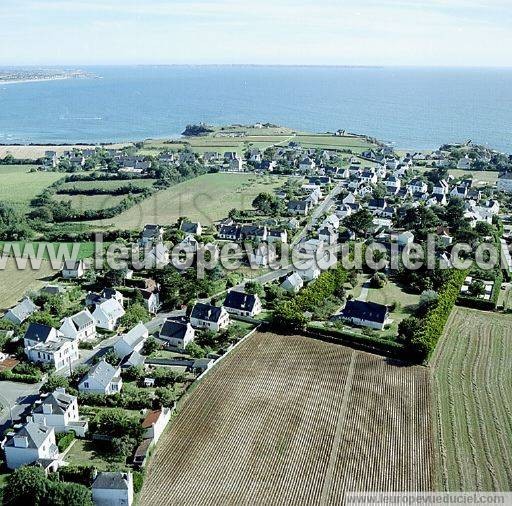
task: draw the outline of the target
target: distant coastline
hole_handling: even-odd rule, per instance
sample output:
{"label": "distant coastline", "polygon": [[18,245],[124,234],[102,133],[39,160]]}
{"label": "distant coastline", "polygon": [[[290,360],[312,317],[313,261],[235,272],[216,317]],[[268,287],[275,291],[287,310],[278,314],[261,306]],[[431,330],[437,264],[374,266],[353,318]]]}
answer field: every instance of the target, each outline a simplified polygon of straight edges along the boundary
{"label": "distant coastline", "polygon": [[0,84],[17,84],[37,82],[57,81],[71,79],[80,79],[98,77],[82,70],[64,71],[53,71],[41,70],[37,71],[29,70],[3,71],[0,68]]}

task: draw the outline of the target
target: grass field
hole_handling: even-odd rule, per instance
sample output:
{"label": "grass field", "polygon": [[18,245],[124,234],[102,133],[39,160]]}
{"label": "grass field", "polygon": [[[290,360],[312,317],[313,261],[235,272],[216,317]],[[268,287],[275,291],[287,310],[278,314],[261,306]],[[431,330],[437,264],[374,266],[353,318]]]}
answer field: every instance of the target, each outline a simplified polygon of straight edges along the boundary
{"label": "grass field", "polygon": [[51,268],[49,262],[43,261],[40,270],[34,271],[30,269],[18,270],[14,259],[7,259],[6,269],[0,270],[0,310],[4,310],[14,305],[27,291],[41,287],[48,279],[56,273]]}
{"label": "grass field", "polygon": [[[476,171],[455,169],[451,169],[447,172],[456,178],[468,178],[472,176],[475,184],[482,185],[489,184],[493,185],[497,183],[499,172],[495,171]],[[432,167],[416,167],[420,172],[424,172],[432,170]]]}
{"label": "grass field", "polygon": [[209,224],[216,220],[226,217],[231,208],[244,209],[251,209],[254,198],[261,192],[270,192],[284,183],[286,178],[272,177],[262,177],[249,174],[206,174],[159,192],[116,217],[112,219],[89,222],[98,226],[113,226],[125,229],[132,229],[141,228],[147,223],[171,224],[176,222],[177,218],[185,216],[193,220],[198,220],[203,224]]}
{"label": "grass field", "polygon": [[152,187],[156,180],[157,179],[139,179],[125,180],[113,179],[111,180],[85,181],[67,182],[62,185],[62,189],[77,188],[83,190],[97,189],[108,190],[113,190],[131,185],[135,187],[143,188]]}
{"label": "grass field", "polygon": [[401,287],[396,284],[392,281],[388,281],[383,288],[378,289],[370,288],[368,291],[367,301],[378,303],[390,306],[395,303],[396,307],[395,311],[391,312],[390,316],[396,324],[411,314],[417,305],[420,299],[419,295],[404,292]]}
{"label": "grass field", "polygon": [[340,346],[298,336],[282,336],[266,333],[255,333],[210,372],[188,397],[170,430],[162,437],[147,471],[140,505],[177,504],[341,504],[344,491],[379,490],[431,490],[431,463],[428,371],[424,368],[393,365],[389,360]]}
{"label": "grass field", "polygon": [[0,202],[9,203],[21,211],[27,211],[30,200],[37,196],[41,191],[54,182],[63,177],[62,173],[50,172],[30,172],[30,169],[36,167],[28,165],[0,165],[0,177],[2,177],[2,183],[0,186]]}
{"label": "grass field", "polygon": [[512,315],[495,314],[457,307],[452,313],[444,335],[438,345],[432,361],[434,390],[437,407],[436,427],[438,457],[436,479],[438,489],[450,491],[512,491],[512,382]]}
{"label": "grass field", "polygon": [[71,202],[71,208],[76,211],[83,212],[87,210],[98,210],[112,207],[118,205],[127,195],[72,195],[60,194],[53,196],[53,200],[61,202]]}

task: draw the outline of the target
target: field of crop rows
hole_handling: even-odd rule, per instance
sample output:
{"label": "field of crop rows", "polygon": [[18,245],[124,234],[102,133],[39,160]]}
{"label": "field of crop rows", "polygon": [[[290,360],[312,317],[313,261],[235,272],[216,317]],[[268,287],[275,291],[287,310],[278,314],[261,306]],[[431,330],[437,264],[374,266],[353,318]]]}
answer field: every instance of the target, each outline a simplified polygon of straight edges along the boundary
{"label": "field of crop rows", "polygon": [[458,491],[512,491],[512,316],[491,313],[456,307],[450,318],[445,334],[439,343],[433,360],[435,397],[437,401],[437,453],[439,457],[436,480],[439,490]]}
{"label": "field of crop rows", "polygon": [[143,505],[168,504],[182,505],[237,504],[341,504],[344,490],[428,490],[432,488],[431,471],[429,382],[426,368],[393,366],[384,358],[303,337],[256,333],[213,369],[191,395],[167,434],[161,440],[147,473],[141,499]]}

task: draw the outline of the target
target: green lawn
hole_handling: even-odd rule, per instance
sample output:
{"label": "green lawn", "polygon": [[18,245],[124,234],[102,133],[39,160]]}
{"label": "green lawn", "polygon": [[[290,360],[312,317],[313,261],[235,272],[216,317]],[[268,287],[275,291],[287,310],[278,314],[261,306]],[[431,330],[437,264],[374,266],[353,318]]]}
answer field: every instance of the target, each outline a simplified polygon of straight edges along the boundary
{"label": "green lawn", "polygon": [[100,471],[107,471],[114,467],[118,470],[121,470],[126,467],[126,463],[123,459],[115,460],[106,460],[102,455],[97,453],[94,449],[93,443],[87,440],[80,439],[76,439],[73,445],[66,455],[65,459],[71,466],[95,466]]}
{"label": "green lawn", "polygon": [[104,189],[113,190],[131,185],[136,187],[143,188],[151,187],[156,181],[156,179],[137,179],[123,180],[116,179],[100,181],[87,181],[67,182],[62,185],[62,189],[77,188],[84,190],[95,189]]}
{"label": "green lawn", "polygon": [[2,183],[0,186],[0,202],[8,203],[22,211],[27,211],[30,200],[34,198],[43,190],[51,184],[63,177],[62,173],[41,171],[35,172],[29,172],[37,166],[25,165],[0,165],[0,177],[2,177]]}
{"label": "green lawn", "polygon": [[392,326],[397,324],[406,317],[411,315],[419,301],[419,295],[404,292],[398,285],[391,281],[389,281],[382,289],[377,289],[369,288],[367,301],[388,305],[396,304],[396,310],[390,313],[390,317],[394,322]]}
{"label": "green lawn", "polygon": [[[78,259],[88,258],[93,257],[95,249],[95,244],[92,242],[86,242],[84,243],[79,243],[79,248]],[[11,244],[18,245],[23,256],[24,249],[28,244],[32,244],[34,252],[37,254],[38,250],[38,246],[44,244],[43,242],[33,241],[32,242],[26,241],[12,241]],[[50,243],[53,245],[55,253],[58,254],[60,248],[66,248],[69,253],[72,254],[75,243],[65,242],[61,243]],[[3,252],[6,242],[7,241],[0,241],[0,252]],[[50,259],[47,249],[45,249],[42,259]],[[11,248],[10,255],[13,255],[13,250]],[[105,243],[105,247],[108,247],[109,243]]]}
{"label": "green lawn", "polygon": [[[477,171],[454,169],[449,169],[449,174],[456,178],[468,178],[473,177],[474,183],[481,185],[487,184],[494,185],[497,183],[499,172],[495,171]],[[432,170],[432,167],[416,167],[416,169],[423,173]]]}
{"label": "green lawn", "polygon": [[66,195],[60,194],[53,196],[53,199],[60,202],[71,202],[71,208],[77,211],[82,212],[89,210],[98,210],[113,207],[119,204],[127,195]]}
{"label": "green lawn", "polygon": [[251,209],[253,199],[261,192],[271,192],[284,183],[285,179],[274,176],[256,176],[252,174],[206,174],[159,192],[116,217],[108,220],[100,220],[88,223],[98,226],[111,226],[123,229],[140,229],[147,223],[158,223],[163,225],[175,223],[179,217],[185,216],[192,220],[198,220],[203,224],[210,224],[215,221],[224,218],[232,208],[243,209]]}

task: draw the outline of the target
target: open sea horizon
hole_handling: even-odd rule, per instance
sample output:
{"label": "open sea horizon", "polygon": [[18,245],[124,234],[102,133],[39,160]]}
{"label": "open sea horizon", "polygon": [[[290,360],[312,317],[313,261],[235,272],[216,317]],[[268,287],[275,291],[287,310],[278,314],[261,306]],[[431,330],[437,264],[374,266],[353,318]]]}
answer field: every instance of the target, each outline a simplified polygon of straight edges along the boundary
{"label": "open sea horizon", "polygon": [[512,152],[512,68],[458,68],[307,66],[211,65],[75,66],[99,78],[40,81],[0,84],[0,144],[57,143],[88,143],[134,141],[150,138],[178,137],[187,124],[203,122],[216,125],[270,122],[302,131],[322,132],[340,129],[375,137],[398,148],[419,150],[438,148],[441,144],[471,140],[501,151]]}

